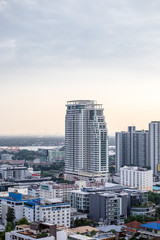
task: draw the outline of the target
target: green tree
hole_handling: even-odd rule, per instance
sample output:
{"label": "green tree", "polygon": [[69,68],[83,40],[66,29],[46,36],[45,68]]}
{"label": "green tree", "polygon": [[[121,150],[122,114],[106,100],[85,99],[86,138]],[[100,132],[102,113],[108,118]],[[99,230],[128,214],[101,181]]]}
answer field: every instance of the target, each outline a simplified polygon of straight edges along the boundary
{"label": "green tree", "polygon": [[94,236],[96,233],[95,229],[94,231],[93,229],[90,233],[91,236]]}
{"label": "green tree", "polygon": [[25,218],[27,217],[22,217],[24,218],[18,219],[20,220],[16,222],[16,225],[19,225],[24,224],[29,225],[29,223],[27,219]]}
{"label": "green tree", "polygon": [[152,202],[157,205],[160,203],[160,194],[152,192],[149,192],[148,195],[148,201]]}
{"label": "green tree", "polygon": [[11,224],[14,220],[15,219],[14,212],[13,208],[9,207],[8,206],[7,216],[6,214],[7,218],[6,217],[7,221],[7,222],[11,222]]}
{"label": "green tree", "polygon": [[14,227],[12,222],[7,222],[6,228],[6,232],[9,232],[14,230]]}
{"label": "green tree", "polygon": [[5,240],[5,232],[0,232],[0,240]]}

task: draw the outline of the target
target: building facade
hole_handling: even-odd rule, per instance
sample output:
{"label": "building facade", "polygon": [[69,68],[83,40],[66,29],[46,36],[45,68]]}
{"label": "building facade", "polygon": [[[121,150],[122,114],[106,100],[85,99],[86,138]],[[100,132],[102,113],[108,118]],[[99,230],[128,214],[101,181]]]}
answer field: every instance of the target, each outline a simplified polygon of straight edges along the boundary
{"label": "building facade", "polygon": [[109,192],[105,192],[107,193],[93,193],[89,195],[89,217],[97,221],[104,222],[109,225],[116,224],[120,224],[121,222],[121,217],[122,215],[124,219],[125,218],[127,217],[127,211],[128,195],[125,193],[118,194]]}
{"label": "building facade", "polygon": [[135,130],[137,129],[133,126],[129,126],[131,127],[128,127],[128,132],[124,132],[124,131],[116,133],[116,171],[118,174],[120,167],[127,165],[132,166],[146,167],[150,166],[149,155],[149,132],[144,130],[138,131]]}
{"label": "building facade", "polygon": [[74,184],[65,184],[67,183],[62,184],[58,184],[51,182],[53,183],[44,183],[40,184],[40,196],[41,198],[52,199],[57,198],[61,198],[64,200],[62,201],[67,201],[68,193],[69,192],[73,190],[75,190],[79,189],[79,186]]}
{"label": "building facade", "polygon": [[152,168],[154,174],[157,175],[160,171],[160,121],[154,121],[149,124],[149,152],[150,162],[151,170]]}
{"label": "building facade", "polygon": [[97,173],[106,174],[108,171],[108,137],[106,124],[103,112],[102,104],[97,104],[96,101],[86,100],[79,100],[75,101],[68,101],[66,107],[67,107],[65,121],[65,172],[68,173],[78,174],[79,169],[85,172]]}
{"label": "building facade", "polygon": [[70,227],[70,204],[68,203],[63,202],[59,200],[51,201],[44,200],[40,199],[35,199],[37,200],[27,201],[24,204],[24,214],[28,221],[30,222],[39,221],[43,221],[47,222],[51,224],[55,224],[58,226],[63,226]]}
{"label": "building facade", "polygon": [[143,191],[153,191],[153,172],[152,170],[148,170],[143,168],[133,167],[129,167],[125,166],[122,168],[120,168],[120,184],[125,186],[132,187],[136,188]]}

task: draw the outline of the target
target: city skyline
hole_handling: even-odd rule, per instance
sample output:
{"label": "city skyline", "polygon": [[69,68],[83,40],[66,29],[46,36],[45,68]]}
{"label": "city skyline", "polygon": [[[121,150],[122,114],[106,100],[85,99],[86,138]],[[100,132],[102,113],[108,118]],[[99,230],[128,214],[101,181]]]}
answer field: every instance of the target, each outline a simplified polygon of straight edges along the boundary
{"label": "city skyline", "polygon": [[96,100],[103,104],[105,118],[110,136],[122,130],[126,131],[127,126],[135,126],[139,129],[147,129],[149,121],[160,121],[160,106],[159,91],[160,85],[159,76],[160,70],[159,65],[160,45],[159,16],[160,4],[158,0],[151,2],[147,0],[137,1],[139,0],[124,0],[120,1],[104,0],[100,1],[92,0],[85,0],[54,1],[48,0],[44,1],[24,0],[0,0],[1,33],[0,38],[0,82],[1,86],[0,103],[1,114],[0,123],[0,135],[65,135],[65,103],[70,100]]}

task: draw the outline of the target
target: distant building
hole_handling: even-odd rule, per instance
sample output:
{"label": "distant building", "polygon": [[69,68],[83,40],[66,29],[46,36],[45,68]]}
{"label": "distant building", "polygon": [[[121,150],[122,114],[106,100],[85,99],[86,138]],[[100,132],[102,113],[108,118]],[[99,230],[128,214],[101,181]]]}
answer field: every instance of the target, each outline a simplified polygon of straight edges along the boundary
{"label": "distant building", "polygon": [[1,160],[12,160],[12,156],[14,155],[8,154],[1,154]]}
{"label": "distant building", "polygon": [[152,121],[149,125],[149,144],[150,160],[150,165],[153,172],[153,174],[157,175],[160,174],[160,121]]}
{"label": "distant building", "polygon": [[120,169],[120,184],[126,186],[136,188],[143,191],[153,191],[153,172],[152,170],[148,170],[144,168],[132,167],[123,166],[125,167],[121,168]]}
{"label": "distant building", "polygon": [[87,100],[79,100],[75,101],[68,101],[66,107],[67,107],[65,121],[65,172],[72,174],[79,174],[79,169],[87,173],[98,174],[106,174],[108,171],[108,135],[107,130],[102,104],[97,104],[97,101]]}
{"label": "distant building", "polygon": [[136,127],[134,126],[129,126],[128,128],[128,132],[124,132],[124,131],[116,133],[116,171],[118,174],[120,167],[127,165],[132,165],[142,167],[146,167],[150,166],[149,157],[149,132],[144,130],[138,131],[136,131]]}
{"label": "distant building", "polygon": [[27,175],[27,167],[16,167],[8,165],[6,166],[1,166],[0,171],[2,175],[2,179],[4,180],[13,179],[25,179],[25,178]]}
{"label": "distant building", "polygon": [[49,149],[48,152],[48,161],[53,162],[57,161],[61,161],[64,160],[65,155],[65,151],[61,151],[58,149]]}

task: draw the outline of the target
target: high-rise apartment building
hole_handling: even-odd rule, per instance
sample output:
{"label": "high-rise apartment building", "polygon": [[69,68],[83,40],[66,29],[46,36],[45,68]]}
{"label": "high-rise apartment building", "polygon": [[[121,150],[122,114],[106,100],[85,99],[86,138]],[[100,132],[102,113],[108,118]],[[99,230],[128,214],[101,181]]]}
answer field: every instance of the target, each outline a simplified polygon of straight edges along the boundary
{"label": "high-rise apartment building", "polygon": [[68,101],[66,107],[67,107],[65,121],[65,172],[68,173],[78,174],[79,170],[83,170],[85,172],[98,173],[105,174],[108,170],[108,137],[106,124],[105,119],[103,112],[102,104],[97,104],[97,101],[87,100],[79,100],[75,101]]}
{"label": "high-rise apartment building", "polygon": [[150,162],[151,170],[152,168],[154,174],[157,175],[160,171],[159,167],[160,169],[160,121],[151,121],[153,122],[149,123],[149,154]]}
{"label": "high-rise apartment building", "polygon": [[153,189],[153,172],[152,170],[148,170],[144,168],[134,167],[129,167],[125,166],[121,168],[120,169],[120,181],[121,185],[138,188],[139,190],[146,191],[152,191]]}
{"label": "high-rise apartment building", "polygon": [[124,131],[116,133],[116,172],[119,172],[120,167],[124,166],[125,165],[132,165],[142,167],[146,167],[150,166],[149,159],[149,132],[144,130],[138,131],[136,131],[136,129],[133,125],[132,127],[128,127],[128,132],[124,132]]}

